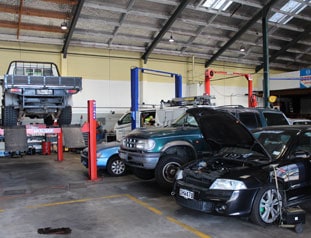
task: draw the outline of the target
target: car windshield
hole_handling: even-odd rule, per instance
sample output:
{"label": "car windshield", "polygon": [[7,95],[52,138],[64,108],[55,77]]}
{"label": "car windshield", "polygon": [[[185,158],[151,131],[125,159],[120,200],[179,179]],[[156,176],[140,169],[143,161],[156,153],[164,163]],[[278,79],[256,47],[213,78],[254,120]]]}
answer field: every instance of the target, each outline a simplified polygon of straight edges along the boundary
{"label": "car windshield", "polygon": [[198,125],[194,117],[188,113],[186,113],[184,114],[175,121],[172,125],[172,126],[177,127],[183,126],[198,127]]}
{"label": "car windshield", "polygon": [[285,151],[287,149],[290,142],[294,135],[294,131],[278,130],[270,130],[269,129],[265,130],[255,131],[253,134],[254,136],[264,147],[274,160],[277,160]]}
{"label": "car windshield", "polygon": [[131,113],[127,113],[121,117],[118,121],[118,124],[121,125],[131,123]]}

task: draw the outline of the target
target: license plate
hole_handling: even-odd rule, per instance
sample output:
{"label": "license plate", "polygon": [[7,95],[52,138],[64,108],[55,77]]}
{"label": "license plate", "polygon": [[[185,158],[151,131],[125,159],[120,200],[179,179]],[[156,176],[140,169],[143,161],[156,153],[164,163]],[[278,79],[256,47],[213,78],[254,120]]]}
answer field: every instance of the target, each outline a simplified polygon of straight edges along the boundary
{"label": "license plate", "polygon": [[194,192],[184,189],[180,189],[179,191],[179,195],[184,198],[187,199],[194,199]]}
{"label": "license plate", "polygon": [[49,89],[37,89],[36,91],[37,95],[52,95],[53,94],[53,90]]}

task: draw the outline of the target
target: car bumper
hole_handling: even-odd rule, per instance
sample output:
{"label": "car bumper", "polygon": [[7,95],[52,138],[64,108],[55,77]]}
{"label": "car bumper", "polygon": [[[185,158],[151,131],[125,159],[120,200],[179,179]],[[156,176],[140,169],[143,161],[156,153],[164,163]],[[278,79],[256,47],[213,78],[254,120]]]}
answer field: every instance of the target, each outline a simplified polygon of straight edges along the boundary
{"label": "car bumper", "polygon": [[[193,186],[185,183],[181,181],[177,181],[174,185],[172,194],[175,198],[177,204],[184,207],[203,212],[214,214],[220,214],[230,216],[248,216],[251,212],[253,202],[258,191],[258,189],[250,189],[231,191],[233,190],[212,190]],[[179,192],[182,190],[188,192],[193,193],[193,198],[185,198],[186,196]]]}
{"label": "car bumper", "polygon": [[[108,158],[104,157],[98,157],[100,158],[96,158],[97,167],[100,168],[106,168],[107,164]],[[87,168],[88,168],[88,157],[85,155],[81,155],[80,160],[83,165]]]}
{"label": "car bumper", "polygon": [[80,160],[83,165],[87,168],[88,168],[88,157],[84,155],[81,154]]}
{"label": "car bumper", "polygon": [[119,155],[121,159],[125,160],[127,166],[134,167],[146,169],[155,169],[156,166],[158,162],[160,155],[160,153],[143,153],[131,152],[120,150],[119,151]]}

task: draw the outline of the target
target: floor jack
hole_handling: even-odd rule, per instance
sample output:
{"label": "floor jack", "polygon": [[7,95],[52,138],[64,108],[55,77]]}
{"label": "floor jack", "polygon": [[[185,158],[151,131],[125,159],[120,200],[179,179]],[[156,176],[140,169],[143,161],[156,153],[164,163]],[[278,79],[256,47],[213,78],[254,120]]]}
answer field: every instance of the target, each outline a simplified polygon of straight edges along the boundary
{"label": "floor jack", "polygon": [[[305,211],[298,206],[294,207],[288,207],[281,201],[282,199],[279,195],[280,193],[278,181],[277,176],[277,170],[276,166],[273,166],[274,178],[279,201],[280,218],[280,222],[279,226],[285,228],[294,228],[295,232],[298,233],[302,233],[303,231],[303,224],[305,224]],[[284,192],[284,197],[283,201],[286,201],[286,197]]]}

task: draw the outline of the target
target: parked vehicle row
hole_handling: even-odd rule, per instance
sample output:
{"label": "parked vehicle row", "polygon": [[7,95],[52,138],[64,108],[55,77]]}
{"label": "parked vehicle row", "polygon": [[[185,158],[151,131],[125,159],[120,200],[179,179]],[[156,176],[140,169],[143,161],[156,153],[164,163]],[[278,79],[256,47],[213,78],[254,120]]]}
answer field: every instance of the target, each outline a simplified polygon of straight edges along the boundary
{"label": "parked vehicle row", "polygon": [[[114,176],[120,176],[124,174],[119,172],[115,173],[109,166],[114,164],[108,160],[118,160],[118,164],[127,160],[120,160],[120,155],[132,158],[132,153],[137,154],[141,157],[137,160],[154,160],[153,165],[149,164],[145,165],[150,162],[141,162],[142,166],[135,166],[135,159],[127,162],[127,166],[131,167],[135,175],[142,179],[151,179],[155,177],[158,183],[164,188],[171,189],[175,174],[178,168],[189,160],[200,158],[205,152],[209,150],[197,124],[194,118],[191,114],[187,113],[182,114],[174,123],[167,121],[172,119],[172,110],[177,107],[169,107],[165,110],[160,110],[150,109],[141,111],[141,117],[154,113],[154,117],[158,118],[157,121],[166,121],[166,127],[160,127],[146,128],[135,131],[135,136],[131,136],[129,140],[135,141],[142,133],[146,141],[153,141],[156,145],[152,151],[148,150],[139,149],[135,151],[135,148],[125,149],[125,153],[121,152],[119,156],[120,143],[116,142],[112,143],[102,143],[97,145],[97,166],[101,169],[107,169],[108,173]],[[289,124],[283,113],[277,110],[258,108],[247,108],[240,106],[223,106],[216,109],[228,111],[233,114],[236,118],[240,120],[250,129],[270,125]],[[126,113],[120,119],[117,126],[119,131],[130,126],[130,114]],[[87,167],[88,148],[81,152],[81,161],[83,165]],[[170,157],[175,153],[182,155],[178,159]],[[179,114],[188,108],[183,107],[175,112]],[[129,133],[127,128],[127,134]]]}
{"label": "parked vehicle row", "polygon": [[[161,128],[170,126],[174,121],[184,114],[187,109],[196,105],[211,105],[211,100],[213,97],[206,95],[203,96],[176,98],[166,102],[162,101],[160,107],[154,107],[147,109],[140,109],[140,110],[137,116],[139,119],[136,126],[139,128],[147,128],[154,131],[161,130]],[[125,164],[125,161],[120,159],[119,154],[120,143],[116,142],[107,144],[103,142],[97,146],[97,166],[101,169],[107,169],[108,173],[113,176],[120,176],[124,174],[111,168],[115,163],[111,163],[110,161],[117,161],[119,167],[123,168],[125,165],[121,167],[121,163]],[[131,120],[132,116],[130,112],[127,112],[119,119],[115,126],[116,136],[118,142],[121,139],[131,131]],[[81,161],[84,166],[88,167],[88,150],[86,147],[81,154]],[[139,175],[146,179],[152,178],[149,173],[145,173],[143,171]],[[171,175],[171,179],[175,178]]]}
{"label": "parked vehicle row", "polygon": [[[272,110],[252,109],[253,113],[245,108],[236,108],[228,110],[221,108],[198,107],[189,109],[171,127],[151,129],[138,129],[133,131],[121,142],[106,143],[97,147],[97,164],[105,169],[113,176],[123,175],[126,171],[126,166],[130,166],[138,178],[149,179],[155,177],[157,182],[164,188],[172,189],[172,194],[179,205],[188,208],[209,213],[230,216],[247,216],[255,223],[261,225],[273,224],[282,218],[282,208],[297,205],[311,198],[311,126],[301,125],[294,126],[290,125],[282,113]],[[244,123],[242,118],[258,118],[255,122],[264,121],[258,129],[252,129],[251,124]],[[87,167],[87,150],[81,153],[81,162]],[[155,151],[160,149],[160,153]]]}
{"label": "parked vehicle row", "polygon": [[[133,168],[133,173],[138,177],[144,179],[150,179],[155,177],[157,183],[162,187],[167,189],[171,189],[177,171],[179,167],[189,161],[200,158],[206,153],[209,153],[211,149],[204,139],[197,122],[192,114],[193,110],[189,109],[186,113],[173,123],[170,127],[150,129],[143,128],[135,130],[128,134],[122,141],[119,153],[120,157],[126,161],[127,166]],[[281,111],[261,108],[247,108],[240,106],[226,106],[224,107],[216,107],[216,110],[230,112],[234,117],[242,122],[249,129],[260,127],[264,127],[272,125],[289,125],[286,117]],[[200,110],[204,107],[196,107]],[[215,125],[217,129],[220,126]]]}

